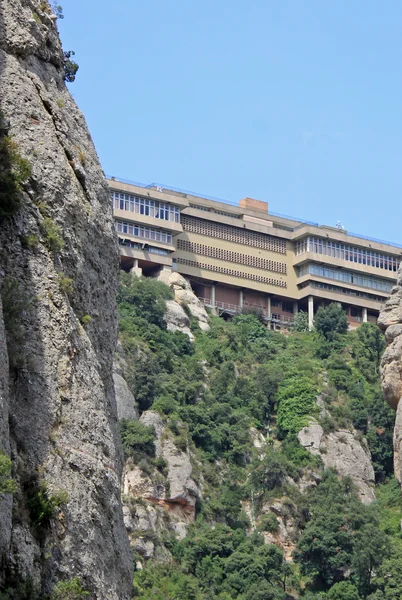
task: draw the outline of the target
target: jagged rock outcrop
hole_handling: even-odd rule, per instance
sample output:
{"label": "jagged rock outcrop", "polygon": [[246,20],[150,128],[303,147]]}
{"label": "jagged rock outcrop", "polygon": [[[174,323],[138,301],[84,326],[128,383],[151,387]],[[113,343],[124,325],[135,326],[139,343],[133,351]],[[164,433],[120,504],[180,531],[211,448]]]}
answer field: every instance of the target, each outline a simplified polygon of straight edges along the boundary
{"label": "jagged rock outcrop", "polygon": [[204,306],[194,293],[191,286],[190,282],[186,280],[183,276],[176,272],[171,273],[163,270],[159,274],[158,278],[170,287],[174,294],[176,302],[181,305],[187,307],[191,314],[198,322],[199,327],[203,331],[207,331],[209,328],[209,318]]}
{"label": "jagged rock outcrop", "polygon": [[164,317],[166,324],[168,330],[173,332],[175,331],[179,331],[185,334],[193,341],[194,337],[190,329],[190,320],[188,316],[182,306],[175,300],[168,300],[166,303],[166,311]]}
{"label": "jagged rock outcrop", "polygon": [[397,284],[392,290],[391,295],[383,307],[378,320],[378,325],[385,333],[387,347],[382,358],[381,369],[381,377],[383,390],[385,399],[396,411],[396,418],[394,432],[394,467],[395,475],[402,485],[402,405],[400,401],[402,397],[402,270],[401,266],[398,273]]}
{"label": "jagged rock outcrop", "polygon": [[115,394],[116,398],[117,412],[119,421],[123,419],[129,419],[139,420],[139,412],[137,403],[133,394],[129,387],[125,378],[125,371],[127,368],[123,350],[123,349],[118,341],[118,345],[113,364],[113,377]]}
{"label": "jagged rock outcrop", "polygon": [[298,437],[300,444],[308,450],[311,454],[320,456],[326,468],[334,468],[339,475],[351,478],[355,484],[361,501],[366,504],[375,500],[374,488],[375,478],[370,452],[364,440],[360,441],[353,432],[346,430],[339,430],[326,434],[320,424],[312,418],[309,424],[299,432]]}
{"label": "jagged rock outcrop", "polygon": [[155,457],[164,459],[165,465],[164,473],[159,472],[156,468],[151,471],[140,463],[136,464],[129,459],[125,464],[123,480],[123,487],[125,507],[125,522],[133,547],[145,558],[149,558],[149,553],[155,557],[155,548],[148,538],[150,532],[169,531],[179,539],[185,536],[188,524],[194,520],[196,500],[200,495],[200,491],[193,478],[193,469],[189,449],[179,449],[172,435],[166,428],[160,415],[152,410],[143,413],[139,420],[145,425],[154,429],[155,435]]}
{"label": "jagged rock outcrop", "polygon": [[[49,593],[56,581],[78,577],[97,600],[129,600],[131,584],[131,555],[124,524],[120,496],[121,461],[112,373],[112,364],[116,338],[115,298],[118,268],[118,254],[108,190],[85,121],[64,84],[63,56],[53,15],[47,2],[32,0],[0,0],[0,106],[8,132],[20,155],[29,161],[31,173],[21,195],[21,208],[0,224],[0,285],[3,308],[0,321],[0,432],[2,449],[11,451],[14,477],[18,486],[12,513],[10,497],[2,501],[0,513],[0,561],[3,567],[0,578],[6,574],[20,581],[30,577],[42,598]],[[56,508],[45,524],[34,508],[40,493],[54,502]],[[6,330],[7,354],[5,347],[3,322]]]}

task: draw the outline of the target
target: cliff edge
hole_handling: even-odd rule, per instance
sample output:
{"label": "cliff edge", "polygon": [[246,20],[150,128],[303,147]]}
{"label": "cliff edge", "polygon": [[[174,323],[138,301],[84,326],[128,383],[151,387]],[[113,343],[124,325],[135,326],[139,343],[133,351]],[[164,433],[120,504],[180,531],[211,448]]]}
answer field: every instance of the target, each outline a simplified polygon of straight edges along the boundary
{"label": "cliff edge", "polygon": [[402,268],[400,267],[398,274],[397,283],[392,290],[391,295],[385,304],[380,314],[378,321],[378,325],[385,333],[387,347],[384,353],[381,365],[381,376],[384,395],[386,400],[396,411],[396,418],[394,432],[394,465],[395,475],[401,484],[402,482],[402,404],[400,400],[402,396]]}
{"label": "cliff edge", "polygon": [[[48,3],[31,0],[0,0],[0,97],[2,150],[10,155],[10,164],[0,168],[3,216],[0,225],[0,283],[2,307],[0,314],[0,449],[11,456],[17,492],[0,496],[0,561],[3,567],[1,585],[13,586],[13,582],[29,581],[40,598],[51,592],[56,582],[78,578],[95,599],[122,600],[130,598],[132,571],[128,538],[124,528],[120,495],[121,457],[112,374],[113,355],[116,343],[116,312],[115,299],[118,270],[118,253],[108,189],[85,121],[65,85],[64,59],[54,16]],[[26,174],[13,184],[13,167],[16,157]],[[12,187],[14,202],[8,207],[7,185]]]}

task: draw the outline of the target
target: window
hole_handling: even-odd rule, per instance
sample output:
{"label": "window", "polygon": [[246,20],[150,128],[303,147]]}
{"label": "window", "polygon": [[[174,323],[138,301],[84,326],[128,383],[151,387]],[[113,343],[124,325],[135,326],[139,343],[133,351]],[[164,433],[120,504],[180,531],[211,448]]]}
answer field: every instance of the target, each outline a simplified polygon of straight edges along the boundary
{"label": "window", "polygon": [[115,221],[115,227],[117,232],[126,234],[135,237],[139,237],[152,240],[158,241],[163,243],[172,244],[173,242],[172,234],[161,230],[156,230],[152,228],[140,225],[133,223],[128,223],[119,221]]}
{"label": "window", "polygon": [[361,274],[343,270],[333,269],[314,264],[310,264],[300,268],[298,275],[300,277],[309,274],[336,280],[346,283],[357,285],[359,286],[372,288],[389,294],[393,286],[393,283],[387,281],[379,278],[361,275]]}
{"label": "window", "polygon": [[400,258],[395,256],[387,255],[372,251],[363,248],[353,247],[342,243],[320,238],[307,237],[296,242],[296,255],[307,252],[311,252],[337,258],[360,264],[397,272]]}
{"label": "window", "polygon": [[113,191],[112,196],[114,208],[164,220],[179,223],[180,221],[180,212],[179,208],[173,205],[159,202],[151,199],[134,196],[119,192]]}

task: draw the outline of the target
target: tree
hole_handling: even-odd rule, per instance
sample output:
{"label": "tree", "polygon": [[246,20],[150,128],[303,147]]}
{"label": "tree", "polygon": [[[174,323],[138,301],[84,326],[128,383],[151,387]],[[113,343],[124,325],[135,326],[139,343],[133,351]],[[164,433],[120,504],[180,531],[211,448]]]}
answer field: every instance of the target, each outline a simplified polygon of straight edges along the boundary
{"label": "tree", "polygon": [[352,566],[357,574],[359,583],[359,590],[364,598],[371,590],[371,580],[374,572],[377,570],[385,556],[389,542],[387,535],[378,529],[378,524],[368,523],[361,528],[356,534],[354,544],[354,550],[352,562]]}
{"label": "tree", "polygon": [[303,311],[299,311],[294,317],[293,324],[293,330],[296,332],[305,332],[309,331],[308,313],[307,315],[307,313]]}
{"label": "tree", "polygon": [[79,68],[79,66],[76,62],[71,59],[72,56],[76,56],[74,51],[64,51],[64,56],[63,65],[65,74],[64,75],[64,80],[70,83],[75,81],[76,74]]}
{"label": "tree", "polygon": [[334,340],[337,334],[343,334],[347,332],[348,327],[347,314],[338,303],[332,303],[327,307],[320,307],[317,312],[314,321],[316,331],[325,337],[326,340],[330,342]]}
{"label": "tree", "polygon": [[327,600],[360,600],[359,594],[355,586],[351,583],[347,581],[343,581],[335,584],[328,592],[327,596]]}
{"label": "tree", "polygon": [[126,457],[132,457],[136,460],[140,459],[142,454],[146,454],[149,456],[154,456],[155,452],[154,437],[154,432],[153,428],[143,425],[140,421],[123,419],[121,422],[121,434],[123,449]]}
{"label": "tree", "polygon": [[401,556],[396,555],[384,561],[373,579],[373,585],[378,589],[368,597],[368,600],[400,600],[402,597],[402,560]]}

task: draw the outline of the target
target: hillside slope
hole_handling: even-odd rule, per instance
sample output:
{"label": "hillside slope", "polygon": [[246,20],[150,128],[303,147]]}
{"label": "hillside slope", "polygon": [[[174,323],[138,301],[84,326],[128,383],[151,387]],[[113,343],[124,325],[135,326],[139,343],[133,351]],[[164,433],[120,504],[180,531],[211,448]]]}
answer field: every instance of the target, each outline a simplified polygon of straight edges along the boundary
{"label": "hillside slope", "polygon": [[401,494],[392,476],[392,436],[394,413],[383,400],[378,369],[385,343],[380,331],[370,323],[346,334],[346,318],[336,304],[330,309],[339,320],[338,330],[326,330],[326,311],[317,316],[317,332],[279,333],[267,330],[256,315],[242,314],[229,322],[210,316],[210,330],[200,331],[197,320],[189,317],[194,343],[185,333],[166,329],[174,293],[159,281],[133,278],[123,273],[119,293],[120,359],[137,416],[120,423],[125,456],[124,487],[125,520],[136,559],[135,598],[253,600],[260,598],[380,599],[387,584],[381,578],[382,569],[401,566]]}

